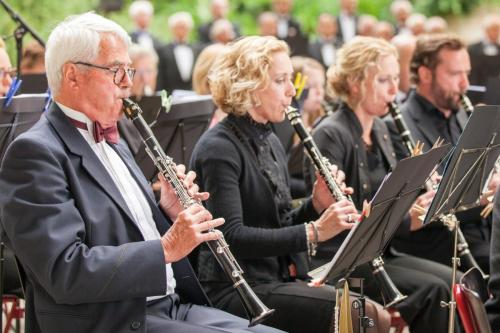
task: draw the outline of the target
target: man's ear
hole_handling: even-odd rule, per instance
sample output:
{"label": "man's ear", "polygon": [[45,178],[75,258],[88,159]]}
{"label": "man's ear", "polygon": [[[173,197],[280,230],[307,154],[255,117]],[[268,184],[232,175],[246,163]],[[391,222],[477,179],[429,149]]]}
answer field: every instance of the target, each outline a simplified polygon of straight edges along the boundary
{"label": "man's ear", "polygon": [[425,66],[420,66],[418,69],[418,76],[420,81],[424,83],[428,83],[432,81],[432,73],[431,69]]}
{"label": "man's ear", "polygon": [[71,63],[67,63],[63,65],[62,72],[62,81],[66,83],[66,85],[73,89],[78,89],[79,85],[79,79],[78,81],[79,72],[76,67],[77,65]]}

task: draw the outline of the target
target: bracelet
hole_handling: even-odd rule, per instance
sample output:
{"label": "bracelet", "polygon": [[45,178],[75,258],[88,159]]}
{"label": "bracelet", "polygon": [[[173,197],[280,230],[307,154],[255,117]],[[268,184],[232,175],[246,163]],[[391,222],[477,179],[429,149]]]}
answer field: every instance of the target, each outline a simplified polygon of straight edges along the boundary
{"label": "bracelet", "polygon": [[317,252],[317,247],[319,235],[318,237],[318,231],[317,227],[314,222],[310,221],[309,224],[312,225],[314,237],[314,239],[311,244],[311,256],[315,256]]}
{"label": "bracelet", "polygon": [[308,256],[312,255],[311,254],[311,241],[309,237],[308,226],[307,228],[308,222],[304,223],[306,237],[307,251]]}

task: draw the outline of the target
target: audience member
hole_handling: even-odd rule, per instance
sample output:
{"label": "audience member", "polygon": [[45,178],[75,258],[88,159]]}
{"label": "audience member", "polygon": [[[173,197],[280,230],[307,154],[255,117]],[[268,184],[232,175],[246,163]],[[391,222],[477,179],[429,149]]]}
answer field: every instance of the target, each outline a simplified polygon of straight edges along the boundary
{"label": "audience member", "polygon": [[390,41],[394,36],[394,29],[393,25],[386,21],[380,21],[376,23],[375,29],[374,36],[380,38],[385,39],[383,40]]}
{"label": "audience member", "polygon": [[0,77],[1,81],[0,88],[0,97],[5,96],[8,91],[10,87],[12,82],[12,78],[16,75],[16,70],[12,66],[9,57],[8,53],[7,53],[4,41],[0,37]]}
{"label": "audience member", "polygon": [[[213,24],[218,20],[223,19],[227,19],[229,11],[229,4],[228,0],[211,0],[210,5],[211,20],[199,26],[198,31],[198,37],[201,44],[207,44],[213,42],[217,42],[211,38],[211,32]],[[235,38],[240,36],[240,30],[238,25],[232,22],[231,21],[232,28]]]}
{"label": "audience member", "polygon": [[162,44],[160,41],[149,32],[149,28],[152,22],[154,13],[154,8],[151,2],[147,0],[136,0],[131,3],[129,10],[129,15],[133,22],[135,27],[134,31],[130,32],[132,42],[152,48],[153,48],[157,51],[161,48]]}
{"label": "audience member", "polygon": [[278,17],[274,12],[270,12],[269,11],[265,12],[262,12],[258,17],[258,21],[257,19],[258,25],[259,35],[262,36],[272,36],[277,37],[278,23]]}
{"label": "audience member", "polygon": [[45,51],[44,47],[40,45],[36,40],[32,40],[23,48],[23,52],[21,62],[20,71],[23,75],[26,74],[45,74]]}
{"label": "audience member", "polygon": [[376,27],[378,22],[377,18],[372,15],[369,15],[365,14],[360,16],[359,17],[357,24],[357,34],[361,36],[372,37],[374,37],[376,32]]}
{"label": "audience member", "polygon": [[412,14],[413,8],[412,3],[408,0],[394,0],[391,4],[390,10],[393,17],[395,21],[395,34],[405,33],[409,32],[406,26],[406,21],[408,17]]}
{"label": "audience member", "polygon": [[337,27],[338,25],[337,37],[343,43],[347,42],[355,36],[357,35],[358,20],[357,9],[358,4],[358,0],[340,0],[340,12],[337,18]]}
{"label": "audience member", "polygon": [[337,23],[335,17],[328,13],[323,13],[318,17],[317,30],[317,39],[309,44],[309,52],[310,56],[318,61],[326,68],[335,62],[336,51],[341,45],[341,41],[337,37]]}
{"label": "audience member", "polygon": [[153,49],[138,44],[134,44],[130,47],[129,54],[131,61],[131,66],[137,70],[132,81],[131,95],[137,97],[153,95],[156,90],[158,61],[158,57],[156,53]]}
{"label": "audience member", "polygon": [[430,34],[435,33],[443,33],[447,32],[448,28],[448,25],[446,21],[440,16],[434,16],[427,18],[427,19],[425,23],[425,32]]}
{"label": "audience member", "polygon": [[226,44],[230,42],[236,38],[236,34],[234,30],[233,24],[227,19],[218,19],[212,26],[210,30],[210,37],[212,42],[217,43]]}
{"label": "audience member", "polygon": [[409,31],[412,35],[417,36],[425,32],[425,25],[426,19],[425,15],[418,13],[413,13],[407,18],[406,22],[406,26],[409,30]]}

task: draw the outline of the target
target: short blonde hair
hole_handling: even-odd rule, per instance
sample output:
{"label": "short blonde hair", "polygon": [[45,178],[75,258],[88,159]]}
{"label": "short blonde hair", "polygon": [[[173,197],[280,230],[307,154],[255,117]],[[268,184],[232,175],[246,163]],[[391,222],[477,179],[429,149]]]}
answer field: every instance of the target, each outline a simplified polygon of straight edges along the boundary
{"label": "short blonde hair", "polygon": [[289,53],[289,48],[286,43],[271,36],[252,36],[241,38],[227,45],[226,49],[216,60],[209,75],[209,83],[211,92],[215,103],[222,111],[239,115],[244,115],[250,110],[260,105],[260,101],[256,100],[254,96],[255,92],[267,86],[270,80],[268,72],[272,62],[272,55],[278,52],[284,52]]}
{"label": "short blonde hair", "polygon": [[208,46],[204,48],[197,58],[195,64],[193,68],[192,80],[193,90],[199,95],[205,95],[210,94],[210,89],[208,80],[208,76],[211,69],[217,57],[224,49],[225,45],[220,43],[216,43]]}
{"label": "short blonde hair", "polygon": [[370,37],[363,37],[357,36],[347,43],[338,51],[337,56],[336,63],[329,68],[327,72],[327,83],[328,89],[330,89],[345,102],[350,101],[350,83],[353,82],[363,83],[367,76],[368,69],[378,65],[381,58],[385,56],[392,55],[398,58],[398,54],[395,47],[383,39]]}

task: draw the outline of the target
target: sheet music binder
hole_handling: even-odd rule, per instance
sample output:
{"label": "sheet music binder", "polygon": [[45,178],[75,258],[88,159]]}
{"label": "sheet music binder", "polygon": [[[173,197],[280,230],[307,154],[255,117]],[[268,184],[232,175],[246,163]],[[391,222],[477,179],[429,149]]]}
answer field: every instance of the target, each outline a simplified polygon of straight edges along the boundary
{"label": "sheet music binder", "polygon": [[316,280],[323,281],[327,279],[331,283],[335,283],[338,279],[347,277],[356,267],[372,260],[382,254],[404,217],[423,188],[426,181],[433,170],[449,150],[449,144],[428,151],[420,155],[401,160],[383,182],[371,202],[371,210],[369,216],[365,218],[352,229],[330,262],[310,272],[309,275]]}

